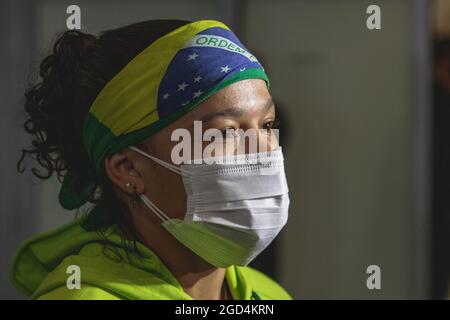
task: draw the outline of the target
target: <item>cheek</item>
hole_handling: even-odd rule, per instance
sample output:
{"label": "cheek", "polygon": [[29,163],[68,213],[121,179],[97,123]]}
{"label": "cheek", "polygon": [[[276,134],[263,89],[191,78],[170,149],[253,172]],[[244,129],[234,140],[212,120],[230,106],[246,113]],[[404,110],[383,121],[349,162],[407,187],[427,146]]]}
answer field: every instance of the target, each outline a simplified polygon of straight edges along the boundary
{"label": "cheek", "polygon": [[[144,178],[146,189],[146,194],[165,214],[171,218],[183,219],[186,211],[186,194],[181,176],[150,160],[147,165],[144,171]],[[166,128],[156,134],[146,141],[146,148],[148,153],[168,163],[172,163],[171,156],[172,149],[176,142],[170,141],[171,132],[171,128]]]}
{"label": "cheek", "polygon": [[181,176],[155,163],[155,168],[144,177],[147,188],[147,193],[159,208],[167,215],[171,218],[183,219],[186,211],[186,195],[183,182]]}
{"label": "cheek", "polygon": [[170,172],[164,185],[162,188],[163,192],[164,192],[162,196],[164,199],[165,205],[168,209],[166,211],[170,218],[174,218],[183,219],[186,211],[186,204],[187,200],[184,185],[181,176],[174,174]]}

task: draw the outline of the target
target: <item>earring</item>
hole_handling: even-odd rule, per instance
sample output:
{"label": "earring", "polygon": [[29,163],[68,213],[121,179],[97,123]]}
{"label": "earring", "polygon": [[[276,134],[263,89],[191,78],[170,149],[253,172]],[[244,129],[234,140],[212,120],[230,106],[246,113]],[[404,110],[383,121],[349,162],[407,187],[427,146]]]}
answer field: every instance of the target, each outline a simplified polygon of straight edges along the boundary
{"label": "earring", "polygon": [[126,187],[130,188],[132,185],[130,182],[127,182],[126,185]]}
{"label": "earring", "polygon": [[138,193],[137,192],[135,187],[133,185],[134,191],[133,195],[132,193],[131,205],[133,208],[137,208],[139,205],[140,198]]}

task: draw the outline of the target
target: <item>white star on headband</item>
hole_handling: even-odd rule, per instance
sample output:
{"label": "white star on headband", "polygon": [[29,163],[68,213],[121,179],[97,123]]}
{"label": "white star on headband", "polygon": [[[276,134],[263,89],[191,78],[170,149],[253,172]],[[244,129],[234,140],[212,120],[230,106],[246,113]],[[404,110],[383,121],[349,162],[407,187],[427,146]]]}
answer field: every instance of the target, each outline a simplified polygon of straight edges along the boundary
{"label": "white star on headband", "polygon": [[182,90],[182,91],[186,90],[184,89],[189,85],[184,82],[183,83],[178,85],[178,91]]}
{"label": "white star on headband", "polygon": [[201,82],[199,81],[203,78],[200,76],[198,76],[194,78],[194,83],[197,82]]}
{"label": "white star on headband", "polygon": [[194,92],[193,98],[196,98],[200,96],[203,92],[200,90],[196,91],[198,92]]}
{"label": "white star on headband", "polygon": [[194,53],[189,55],[188,57],[188,61],[193,60],[194,60],[199,56],[195,51]]}
{"label": "white star on headband", "polygon": [[221,72],[225,72],[226,73],[230,70],[232,69],[227,66],[229,65],[224,66],[226,67],[221,67]]}
{"label": "white star on headband", "polygon": [[166,92],[163,96],[163,99],[167,99],[170,95],[167,93]]}

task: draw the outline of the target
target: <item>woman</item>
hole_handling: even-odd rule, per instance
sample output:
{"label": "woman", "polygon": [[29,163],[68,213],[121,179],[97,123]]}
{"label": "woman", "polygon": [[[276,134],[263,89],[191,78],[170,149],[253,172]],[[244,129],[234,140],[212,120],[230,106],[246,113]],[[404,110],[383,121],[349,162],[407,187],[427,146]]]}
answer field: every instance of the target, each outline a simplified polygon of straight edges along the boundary
{"label": "woman", "polygon": [[[105,32],[99,38],[77,31],[67,31],[55,43],[53,53],[42,61],[40,73],[42,81],[27,92],[25,109],[29,116],[24,128],[33,136],[32,148],[23,150],[22,159],[29,154],[35,157],[41,169],[32,168],[33,174],[45,180],[55,172],[63,181],[58,200],[65,209],[77,209],[90,202],[95,204],[87,215],[55,230],[32,238],[22,245],[12,263],[10,277],[13,284],[31,299],[290,299],[290,295],[270,278],[246,265],[271,242],[286,223],[289,200],[281,150],[268,133],[275,123],[275,109],[268,90],[269,81],[261,65],[222,22],[207,20],[191,22],[176,20],[158,20],[144,22]],[[197,121],[202,121],[202,134],[213,128],[224,134],[224,142],[217,137],[201,143],[202,152],[213,143],[215,147],[210,154],[211,164],[198,158],[194,151],[184,149],[182,164],[174,160],[174,151],[180,142],[173,139],[174,132],[195,133]],[[266,146],[265,152],[238,152],[238,129],[255,131],[259,145]],[[231,139],[233,148],[225,149]],[[188,154],[195,162],[185,160]]]}

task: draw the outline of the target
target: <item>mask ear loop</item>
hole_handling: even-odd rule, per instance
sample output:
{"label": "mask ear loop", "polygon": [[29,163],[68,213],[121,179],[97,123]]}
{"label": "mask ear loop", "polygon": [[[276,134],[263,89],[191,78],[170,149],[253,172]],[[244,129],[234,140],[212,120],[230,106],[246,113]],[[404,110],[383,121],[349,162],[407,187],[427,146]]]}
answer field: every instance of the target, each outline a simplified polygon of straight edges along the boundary
{"label": "mask ear loop", "polygon": [[[187,176],[188,172],[176,166],[171,164],[152,156],[137,148],[133,146],[128,147],[134,151],[152,160],[171,171],[178,174]],[[150,210],[154,212],[157,217],[163,222],[171,222],[171,219],[160,209],[144,194],[140,194],[138,195],[141,200]]]}
{"label": "mask ear loop", "polygon": [[128,147],[134,151],[154,161],[155,162],[171,171],[180,175],[189,176],[189,172],[176,166],[166,162],[148,154],[141,150],[133,146]]}
{"label": "mask ear loop", "polygon": [[159,219],[163,222],[171,222],[171,219],[161,210],[145,195],[143,194],[139,194],[140,199],[141,199],[148,208],[154,212]]}

